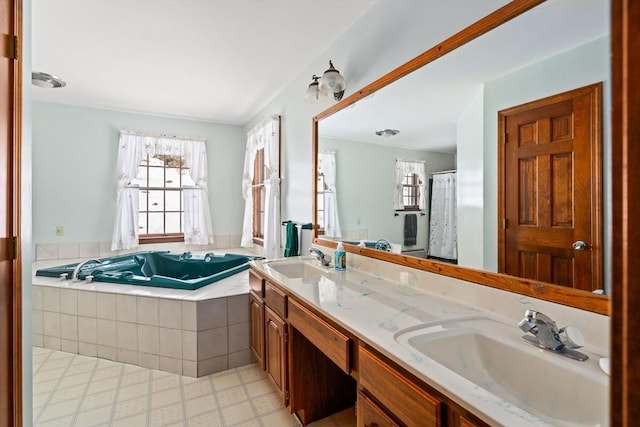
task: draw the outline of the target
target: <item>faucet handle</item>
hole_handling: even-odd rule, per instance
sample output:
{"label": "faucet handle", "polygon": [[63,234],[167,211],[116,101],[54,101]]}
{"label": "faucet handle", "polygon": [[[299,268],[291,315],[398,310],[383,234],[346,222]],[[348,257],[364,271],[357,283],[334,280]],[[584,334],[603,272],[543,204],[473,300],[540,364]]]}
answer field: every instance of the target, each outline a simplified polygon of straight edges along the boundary
{"label": "faucet handle", "polygon": [[584,337],[582,333],[576,328],[571,326],[567,326],[559,329],[559,338],[562,343],[568,348],[573,349],[583,347],[585,343]]}

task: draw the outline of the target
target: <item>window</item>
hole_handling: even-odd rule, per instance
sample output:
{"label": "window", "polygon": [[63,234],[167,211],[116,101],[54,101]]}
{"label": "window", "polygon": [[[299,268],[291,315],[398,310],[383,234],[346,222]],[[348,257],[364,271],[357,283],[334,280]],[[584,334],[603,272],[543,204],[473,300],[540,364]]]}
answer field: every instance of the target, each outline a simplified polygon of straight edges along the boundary
{"label": "window", "polygon": [[425,191],[425,184],[426,180],[425,165],[424,161],[413,161],[396,159],[396,169],[394,199],[394,210],[399,211],[415,211],[425,209],[426,202]]}
{"label": "window", "polygon": [[410,173],[405,175],[402,182],[402,198],[403,202],[404,210],[419,210],[420,194],[420,190],[422,183],[417,173]]}
{"label": "window", "polygon": [[139,165],[136,177],[131,183],[139,185],[139,237],[141,242],[151,243],[161,241],[184,241],[184,218],[183,187],[196,185],[190,176],[183,156],[160,154],[146,154]]}
{"label": "window", "polygon": [[264,181],[267,176],[268,178],[267,168],[265,164],[264,149],[258,149],[256,153],[253,166],[254,170],[254,176],[252,184],[253,208],[253,237],[260,240],[264,239],[265,199],[265,186]]}

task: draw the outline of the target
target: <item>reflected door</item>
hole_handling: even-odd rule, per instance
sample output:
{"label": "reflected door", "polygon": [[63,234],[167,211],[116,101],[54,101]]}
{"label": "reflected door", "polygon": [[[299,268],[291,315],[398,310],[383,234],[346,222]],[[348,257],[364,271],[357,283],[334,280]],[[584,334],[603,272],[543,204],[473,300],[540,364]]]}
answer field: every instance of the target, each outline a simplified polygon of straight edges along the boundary
{"label": "reflected door", "polygon": [[499,258],[500,272],[512,275],[590,291],[602,288],[601,207],[601,115],[602,84],[596,84],[499,112],[499,119],[502,132],[500,144],[501,194],[500,203],[502,223]]}

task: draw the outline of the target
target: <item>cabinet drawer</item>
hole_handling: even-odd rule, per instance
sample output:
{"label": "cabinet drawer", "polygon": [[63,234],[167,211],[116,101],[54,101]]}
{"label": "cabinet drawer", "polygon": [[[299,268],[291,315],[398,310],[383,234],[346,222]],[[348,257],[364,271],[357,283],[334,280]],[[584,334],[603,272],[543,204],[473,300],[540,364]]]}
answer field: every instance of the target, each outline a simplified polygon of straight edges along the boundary
{"label": "cabinet drawer", "polygon": [[358,392],[357,409],[357,423],[358,427],[399,427],[385,412],[360,391]]}
{"label": "cabinet drawer", "polygon": [[294,300],[290,300],[288,318],[289,324],[295,328],[301,333],[339,367],[346,373],[350,373],[350,363],[349,338],[307,309],[303,307]]}
{"label": "cabinet drawer", "polygon": [[287,297],[285,293],[267,281],[265,283],[265,301],[266,305],[270,307],[274,311],[283,318],[287,318]]}
{"label": "cabinet drawer", "polygon": [[430,395],[410,381],[374,354],[363,347],[359,347],[359,377],[360,385],[365,389],[390,412],[404,424],[411,426],[440,426],[441,420],[441,401]]}
{"label": "cabinet drawer", "polygon": [[255,273],[251,270],[249,270],[249,279],[250,289],[256,293],[259,297],[264,298],[264,279]]}

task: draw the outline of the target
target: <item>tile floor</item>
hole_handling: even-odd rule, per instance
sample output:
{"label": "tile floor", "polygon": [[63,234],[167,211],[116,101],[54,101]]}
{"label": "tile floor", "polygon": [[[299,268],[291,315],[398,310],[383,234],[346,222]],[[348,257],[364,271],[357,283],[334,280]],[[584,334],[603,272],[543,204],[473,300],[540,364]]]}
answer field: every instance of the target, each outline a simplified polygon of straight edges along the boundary
{"label": "tile floor", "polygon": [[[55,426],[118,426],[133,427],[156,426],[229,426],[296,427],[300,424],[281,404],[273,387],[261,369],[254,364],[241,367],[199,378],[191,378],[132,365],[47,349],[33,347],[33,422],[36,427]],[[352,409],[311,424],[315,427],[333,427],[356,425]]]}

